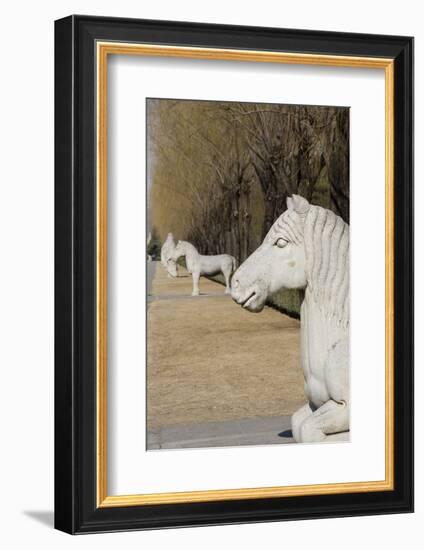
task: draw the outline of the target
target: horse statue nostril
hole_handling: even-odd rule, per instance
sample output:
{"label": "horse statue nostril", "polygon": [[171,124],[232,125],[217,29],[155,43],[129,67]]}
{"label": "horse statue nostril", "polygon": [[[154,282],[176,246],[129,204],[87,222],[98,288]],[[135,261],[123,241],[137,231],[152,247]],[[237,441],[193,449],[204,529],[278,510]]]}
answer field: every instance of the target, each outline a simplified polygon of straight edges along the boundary
{"label": "horse statue nostril", "polygon": [[231,282],[231,286],[234,288],[238,288],[239,284],[239,280],[237,279],[236,279]]}

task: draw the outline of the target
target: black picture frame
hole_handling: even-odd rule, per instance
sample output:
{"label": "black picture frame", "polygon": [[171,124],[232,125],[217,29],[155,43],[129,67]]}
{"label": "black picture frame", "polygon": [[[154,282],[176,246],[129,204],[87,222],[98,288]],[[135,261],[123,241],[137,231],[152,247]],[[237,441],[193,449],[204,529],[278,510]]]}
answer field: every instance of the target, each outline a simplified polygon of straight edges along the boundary
{"label": "black picture frame", "polygon": [[[73,15],[55,22],[55,528],[72,534],[141,529],[257,522],[409,512],[413,511],[413,39],[409,37],[355,34],[301,30],[249,27],[82,16]],[[356,493],[137,506],[97,507],[96,489],[96,160],[95,45],[98,40],[274,51],[349,56],[389,58],[394,60],[394,278],[395,282],[394,301],[395,322],[394,337],[394,490]]]}

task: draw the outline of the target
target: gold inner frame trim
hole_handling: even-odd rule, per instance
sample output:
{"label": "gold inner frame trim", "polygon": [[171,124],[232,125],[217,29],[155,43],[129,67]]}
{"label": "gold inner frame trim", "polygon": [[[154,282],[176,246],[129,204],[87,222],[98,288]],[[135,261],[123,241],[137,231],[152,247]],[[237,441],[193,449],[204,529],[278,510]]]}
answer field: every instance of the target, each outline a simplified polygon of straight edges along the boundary
{"label": "gold inner frame trim", "polygon": [[[96,45],[97,63],[97,220],[97,337],[96,346],[97,374],[97,507],[111,507],[215,501],[264,498],[385,491],[394,489],[394,285],[394,60],[389,58],[359,57],[209,48],[169,46],[146,44],[98,41]],[[107,63],[109,55],[129,55],[257,62],[358,68],[385,69],[385,215],[386,219],[385,236],[385,308],[386,355],[385,376],[385,480],[287,486],[140,494],[109,496],[107,492]]]}

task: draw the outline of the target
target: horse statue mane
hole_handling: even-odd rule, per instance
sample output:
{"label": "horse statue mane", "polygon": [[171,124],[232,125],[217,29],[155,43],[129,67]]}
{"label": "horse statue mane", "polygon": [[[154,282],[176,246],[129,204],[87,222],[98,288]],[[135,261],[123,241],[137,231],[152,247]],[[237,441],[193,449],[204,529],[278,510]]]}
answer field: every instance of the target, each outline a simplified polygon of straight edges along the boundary
{"label": "horse statue mane", "polygon": [[309,203],[296,195],[296,199],[288,198],[289,209],[280,216],[271,228],[264,241],[273,242],[277,235],[284,235],[287,241],[299,244],[303,241],[305,249],[306,261],[306,273],[307,283],[305,297],[306,301],[312,299],[321,311],[325,313],[326,319],[345,329],[349,326],[349,226],[338,216],[330,210]]}

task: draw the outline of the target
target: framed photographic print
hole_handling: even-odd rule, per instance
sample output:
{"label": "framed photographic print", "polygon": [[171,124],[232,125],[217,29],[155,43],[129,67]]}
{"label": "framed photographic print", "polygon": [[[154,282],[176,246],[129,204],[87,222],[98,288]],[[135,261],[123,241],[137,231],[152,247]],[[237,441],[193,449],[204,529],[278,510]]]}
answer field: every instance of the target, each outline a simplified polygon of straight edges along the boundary
{"label": "framed photographic print", "polygon": [[72,16],[55,23],[55,345],[55,528],[74,534],[110,531],[405,512],[413,510],[413,38],[405,37]]}

